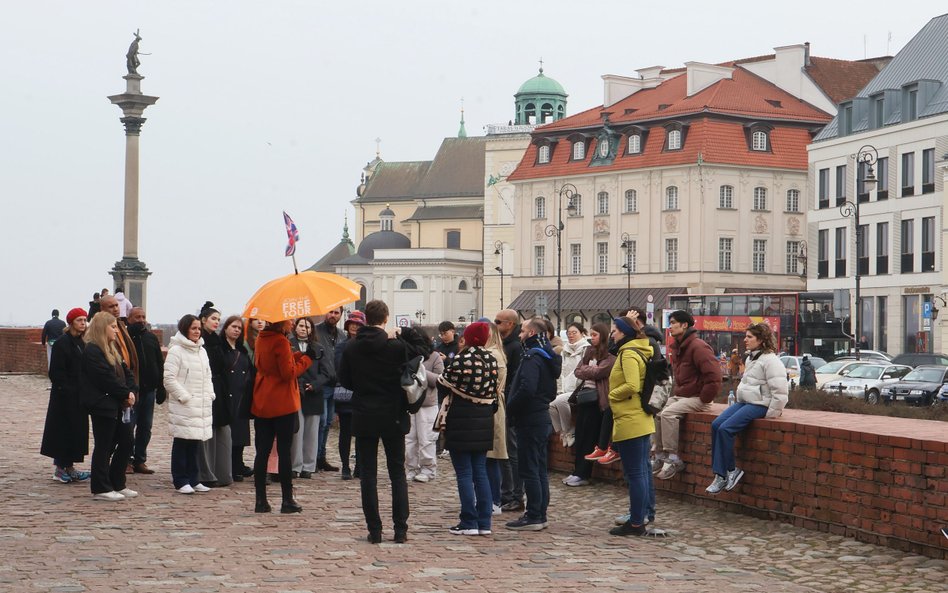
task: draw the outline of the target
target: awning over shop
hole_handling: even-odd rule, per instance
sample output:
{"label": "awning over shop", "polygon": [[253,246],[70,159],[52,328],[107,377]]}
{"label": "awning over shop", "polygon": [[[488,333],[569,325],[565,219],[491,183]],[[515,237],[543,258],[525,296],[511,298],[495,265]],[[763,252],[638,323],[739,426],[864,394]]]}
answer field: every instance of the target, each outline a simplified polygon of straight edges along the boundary
{"label": "awning over shop", "polygon": [[[570,289],[561,291],[561,310],[565,313],[573,311],[624,311],[629,299],[627,288],[609,288],[607,289]],[[667,305],[667,296],[687,293],[687,287],[663,287],[661,288],[632,288],[631,293],[631,301],[633,306],[644,308],[648,302],[648,296],[652,295],[652,301],[658,309],[664,309]],[[557,307],[556,298],[556,289],[550,290],[525,290],[510,304],[510,308],[519,311],[535,311],[538,300],[537,297],[545,296],[547,312],[555,312]]]}

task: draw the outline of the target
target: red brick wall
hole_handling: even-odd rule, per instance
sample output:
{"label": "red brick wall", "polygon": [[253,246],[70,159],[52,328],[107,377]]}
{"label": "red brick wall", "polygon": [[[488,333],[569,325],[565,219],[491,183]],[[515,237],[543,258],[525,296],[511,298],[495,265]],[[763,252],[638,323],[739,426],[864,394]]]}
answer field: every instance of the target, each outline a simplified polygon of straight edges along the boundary
{"label": "red brick wall", "polygon": [[46,348],[40,342],[42,332],[41,328],[0,328],[0,372],[13,372],[47,374]]}
{"label": "red brick wall", "polygon": [[[942,422],[786,409],[784,416],[777,420],[758,420],[736,441],[736,464],[747,472],[736,490],[712,496],[704,490],[711,481],[710,423],[725,406],[716,405],[711,413],[689,414],[682,423],[680,455],[687,465],[685,472],[669,481],[655,480],[656,488],[679,499],[781,521],[938,558],[948,558],[948,543],[938,530],[948,524],[948,424]],[[573,469],[573,455],[554,438],[550,448],[550,467],[567,472]],[[594,476],[609,480],[621,480],[621,463],[595,467]]]}

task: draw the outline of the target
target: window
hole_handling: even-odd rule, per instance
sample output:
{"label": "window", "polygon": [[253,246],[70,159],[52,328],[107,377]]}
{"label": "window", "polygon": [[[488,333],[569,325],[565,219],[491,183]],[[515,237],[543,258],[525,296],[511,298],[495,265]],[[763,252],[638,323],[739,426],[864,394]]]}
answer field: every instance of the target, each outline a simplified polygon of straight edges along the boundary
{"label": "window", "polygon": [[768,140],[767,133],[763,131],[754,131],[752,135],[752,150],[757,151],[768,151]]}
{"label": "window", "polygon": [[914,272],[914,220],[901,220],[901,273]]}
{"label": "window", "polygon": [[547,217],[546,212],[546,208],[545,197],[541,196],[535,197],[535,202],[534,219],[544,219]]}
{"label": "window", "polygon": [[630,189],[625,192],[625,212],[629,213],[637,211],[637,193],[635,189]]}
{"label": "window", "polygon": [[636,240],[630,240],[623,243],[623,249],[625,250],[626,260],[623,267],[627,273],[635,273],[636,269]]}
{"label": "window", "polygon": [[584,160],[585,156],[585,140],[580,140],[573,143],[573,147],[572,156],[573,160]]}
{"label": "window", "polygon": [[876,274],[888,274],[889,237],[889,224],[886,222],[876,224]]}
{"label": "window", "polygon": [[800,260],[797,258],[800,254],[800,241],[787,241],[786,246],[786,264],[785,268],[787,274],[800,274]]}
{"label": "window", "polygon": [[534,276],[541,277],[545,275],[545,246],[534,246]]}
{"label": "window", "polygon": [[719,208],[724,209],[733,209],[733,186],[727,185],[721,185],[719,192]]}
{"label": "window", "polygon": [[934,148],[930,149],[926,149],[922,151],[922,194],[932,193],[935,189],[934,176],[935,165],[934,152]]}
{"label": "window", "polygon": [[468,285],[466,281],[467,280],[461,280],[458,286],[458,290],[461,291],[467,291],[468,289]]}
{"label": "window", "polygon": [[883,127],[884,123],[884,97],[880,95],[873,100],[873,111],[872,115],[873,119],[873,127],[878,129]]}
{"label": "window", "polygon": [[753,191],[753,210],[767,210],[767,192],[766,188],[762,187],[755,187]]}
{"label": "window", "polygon": [[581,244],[570,244],[570,274],[577,275],[581,274],[581,266],[582,262],[581,255]]}
{"label": "window", "polygon": [[551,154],[549,145],[541,145],[538,150],[538,164],[546,164],[550,162],[550,158]]}
{"label": "window", "polygon": [[451,249],[460,249],[461,232],[458,230],[450,230],[446,232],[446,248]]}
{"label": "window", "polygon": [[[580,217],[582,216],[582,195],[576,194],[569,199],[567,206],[568,214],[569,216]],[[569,208],[571,205],[573,208],[573,213],[569,215]]]}
{"label": "window", "polygon": [[628,154],[637,154],[641,153],[641,135],[637,134],[633,134],[628,136]]}
{"label": "window", "polygon": [[725,272],[729,272],[733,271],[732,266],[733,238],[719,238],[719,271]]}
{"label": "window", "polygon": [[847,239],[846,241],[847,227],[837,227],[835,230],[835,252],[836,256],[835,265],[835,277],[843,277],[847,276],[846,263]]}
{"label": "window", "polygon": [[609,208],[609,196],[608,192],[602,191],[597,194],[597,206],[596,211],[597,215],[603,215],[608,214]]}
{"label": "window", "polygon": [[752,256],[753,272],[758,273],[764,273],[766,270],[766,245],[767,241],[763,239],[753,239],[753,252]]}
{"label": "window", "polygon": [[800,194],[799,190],[795,189],[791,189],[787,191],[786,198],[786,212],[800,212],[800,202],[799,198]]}
{"label": "window", "polygon": [[400,290],[416,290],[418,287],[415,281],[409,278],[402,281],[400,285]]}
{"label": "window", "polygon": [[913,88],[907,91],[907,98],[904,109],[905,115],[902,122],[913,121],[917,119],[917,106],[918,92],[917,88]]}
{"label": "window", "polygon": [[820,169],[819,173],[818,192],[819,202],[818,206],[820,209],[829,208],[830,204],[829,199],[829,168],[824,169]]}
{"label": "window", "polygon": [[828,244],[829,238],[829,233],[828,229],[823,229],[818,231],[818,270],[817,274],[818,278],[828,278],[828,255],[829,249]]}
{"label": "window", "polygon": [[901,178],[902,196],[910,196],[914,195],[914,153],[904,153],[902,156],[902,165]]}
{"label": "window", "polygon": [[934,271],[935,267],[935,243],[936,239],[935,230],[935,217],[926,217],[922,219],[922,235],[921,240],[922,262],[922,266],[920,271],[925,272]]}
{"label": "window", "polygon": [[887,200],[888,196],[888,184],[889,180],[888,169],[888,157],[883,157],[878,159],[876,166],[877,186],[876,191],[877,201]]}
{"label": "window", "polygon": [[846,171],[847,169],[846,165],[841,165],[836,167],[835,176],[836,174],[836,205],[841,206],[846,200],[846,180],[847,175]]}
{"label": "window", "polygon": [[665,241],[665,272],[678,272],[678,238],[667,238]]}
{"label": "window", "polygon": [[682,135],[681,130],[678,129],[668,130],[667,137],[667,150],[677,150],[681,149],[682,143]]}
{"label": "window", "polygon": [[608,243],[604,242],[597,242],[597,274],[608,274]]}
{"label": "window", "polygon": [[858,271],[861,276],[869,274],[869,248],[868,243],[869,225],[859,225],[856,230],[857,234],[856,241],[856,247],[857,267]]}
{"label": "window", "polygon": [[665,210],[677,210],[679,207],[679,201],[678,186],[670,186],[666,188],[666,197]]}

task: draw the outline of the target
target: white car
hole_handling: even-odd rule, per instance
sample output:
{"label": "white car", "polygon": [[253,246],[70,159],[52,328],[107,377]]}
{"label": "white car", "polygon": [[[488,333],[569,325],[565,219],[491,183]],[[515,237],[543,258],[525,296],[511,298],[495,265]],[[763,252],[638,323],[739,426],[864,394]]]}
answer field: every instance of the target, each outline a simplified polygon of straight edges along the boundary
{"label": "white car", "polygon": [[872,361],[858,360],[838,360],[826,364],[816,369],[816,389],[821,388],[824,383],[847,376],[854,368],[868,364],[872,364]]}
{"label": "white car", "polygon": [[894,364],[874,364],[870,363],[855,368],[845,377],[824,383],[821,389],[826,392],[843,395],[853,398],[865,398],[866,402],[872,404],[879,403],[881,390],[884,386],[898,381],[912,370],[911,366]]}

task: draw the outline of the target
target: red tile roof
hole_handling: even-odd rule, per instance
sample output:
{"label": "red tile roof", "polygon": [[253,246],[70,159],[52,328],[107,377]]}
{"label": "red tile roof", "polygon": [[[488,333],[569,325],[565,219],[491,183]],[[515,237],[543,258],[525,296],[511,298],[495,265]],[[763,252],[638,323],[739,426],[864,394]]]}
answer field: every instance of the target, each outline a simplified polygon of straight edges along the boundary
{"label": "red tile roof", "polygon": [[809,66],[804,69],[810,77],[834,103],[844,102],[852,98],[876,76],[879,72],[892,58],[888,57],[881,57],[858,61],[852,61],[827,58],[811,57]]}

